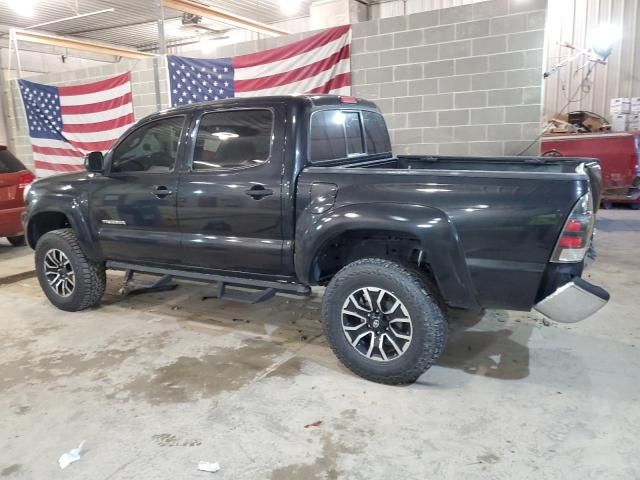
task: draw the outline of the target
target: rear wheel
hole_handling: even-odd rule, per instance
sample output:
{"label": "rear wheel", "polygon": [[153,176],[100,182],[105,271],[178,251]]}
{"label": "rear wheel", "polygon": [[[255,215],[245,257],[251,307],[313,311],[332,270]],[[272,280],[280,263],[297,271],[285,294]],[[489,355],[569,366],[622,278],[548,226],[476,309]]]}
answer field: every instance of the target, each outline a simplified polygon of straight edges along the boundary
{"label": "rear wheel", "polygon": [[351,263],[335,275],[327,288],[323,301],[322,315],[324,331],[331,348],[344,365],[355,373],[369,380],[390,384],[401,384],[413,382],[437,361],[446,344],[447,323],[425,280],[419,272],[388,259],[368,258]]}
{"label": "rear wheel", "polygon": [[13,246],[24,246],[25,244],[25,239],[24,235],[19,235],[21,236],[15,236],[7,237],[7,239],[11,244]]}
{"label": "rear wheel", "polygon": [[57,307],[66,311],[77,311],[89,308],[97,304],[103,296],[106,285],[106,276],[104,264],[93,262],[88,259],[80,247],[78,240],[71,229],[61,229],[49,232],[42,236],[36,246],[35,258],[37,275],[41,287],[48,299]]}

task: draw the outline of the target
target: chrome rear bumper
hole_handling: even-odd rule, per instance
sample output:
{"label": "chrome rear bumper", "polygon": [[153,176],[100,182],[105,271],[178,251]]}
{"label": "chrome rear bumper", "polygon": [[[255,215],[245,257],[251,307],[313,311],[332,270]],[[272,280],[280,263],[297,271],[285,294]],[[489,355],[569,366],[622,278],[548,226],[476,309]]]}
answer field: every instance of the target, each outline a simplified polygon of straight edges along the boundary
{"label": "chrome rear bumper", "polygon": [[556,322],[569,323],[574,323],[582,320],[590,316],[605,306],[610,297],[608,292],[602,288],[591,284],[581,278],[577,277],[570,282],[564,285],[535,305],[534,309]]}

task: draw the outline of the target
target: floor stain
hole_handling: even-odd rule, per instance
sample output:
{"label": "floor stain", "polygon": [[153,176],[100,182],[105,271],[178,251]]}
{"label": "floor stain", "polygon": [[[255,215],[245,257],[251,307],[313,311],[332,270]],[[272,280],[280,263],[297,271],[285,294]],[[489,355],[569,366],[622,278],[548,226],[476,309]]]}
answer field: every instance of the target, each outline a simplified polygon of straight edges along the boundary
{"label": "floor stain", "polygon": [[157,434],[152,436],[159,446],[164,447],[173,447],[178,446],[187,447],[198,446],[202,445],[202,441],[199,439],[190,439],[180,440],[176,435],[167,433]]}
{"label": "floor stain", "polygon": [[293,357],[280,365],[266,376],[266,378],[273,377],[287,378],[291,378],[296,376],[301,373],[304,361],[301,357]]}
{"label": "floor stain", "polygon": [[314,479],[331,480],[338,479],[337,464],[337,460],[340,450],[333,440],[329,433],[323,433],[322,438],[322,452],[320,456],[316,458],[314,462],[309,464],[297,464],[289,465],[275,469],[271,473],[271,480],[281,480]]}
{"label": "floor stain", "polygon": [[198,357],[181,356],[171,364],[157,368],[149,375],[142,375],[123,387],[118,393],[111,395],[121,399],[123,394],[136,398],[142,398],[152,404],[175,403],[182,403],[215,396],[222,392],[238,390],[255,378],[259,373],[272,366],[284,349],[259,339],[251,339],[238,349],[221,349],[209,354]]}
{"label": "floor stain", "polygon": [[35,270],[23,272],[7,276],[0,278],[0,286],[12,284],[26,279],[32,278],[36,276]]}
{"label": "floor stain", "polygon": [[491,454],[482,455],[477,457],[478,461],[488,464],[494,464],[499,462],[500,458],[500,457],[494,454],[490,453]]}
{"label": "floor stain", "polygon": [[526,378],[529,374],[529,350],[526,344],[531,331],[532,326],[527,326],[520,333],[521,339],[514,338],[514,332],[510,330],[476,331],[459,330],[452,333],[444,353],[438,362],[440,366],[459,369],[467,373],[477,375],[508,380],[512,380]]}
{"label": "floor stain", "polygon": [[0,364],[0,389],[6,389],[30,383],[38,383],[57,382],[66,377],[75,376],[92,371],[96,371],[97,376],[102,375],[104,371],[121,363],[128,358],[136,354],[136,348],[122,349],[112,349],[97,351],[91,354],[70,353],[66,351],[55,351],[33,359],[24,357],[20,359]]}
{"label": "floor stain", "polygon": [[0,471],[0,476],[5,477],[7,477],[20,472],[22,468],[22,464],[14,464],[5,468]]}

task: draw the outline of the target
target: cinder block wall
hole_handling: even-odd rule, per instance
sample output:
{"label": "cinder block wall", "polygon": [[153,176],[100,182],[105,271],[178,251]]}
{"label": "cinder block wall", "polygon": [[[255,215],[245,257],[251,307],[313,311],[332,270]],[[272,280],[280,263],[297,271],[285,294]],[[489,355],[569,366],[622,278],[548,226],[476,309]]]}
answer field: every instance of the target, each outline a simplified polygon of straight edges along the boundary
{"label": "cinder block wall", "polygon": [[[384,113],[391,132],[393,145],[397,153],[497,155],[518,153],[534,140],[541,130],[542,73],[546,0],[493,0],[486,2],[360,23],[353,26],[352,69],[355,95],[374,100]],[[536,141],[526,152],[537,155],[539,147]]]}
{"label": "cinder block wall", "polygon": [[[539,152],[538,142],[530,143],[540,132],[544,32],[547,0],[491,0],[486,2],[353,24],[352,65],[354,95],[374,100],[385,114],[396,153],[499,155],[517,153],[529,145],[528,154]],[[97,80],[131,70],[135,118],[139,119],[157,110],[152,59],[145,59],[29,78],[44,84],[66,85]],[[21,100],[15,82],[10,82],[16,119],[11,117],[11,107],[7,112],[8,144],[25,163],[32,165],[31,149]],[[180,52],[181,55],[211,58],[233,56],[281,46],[315,33],[304,33],[226,45],[213,50]],[[159,58],[161,109],[168,106],[168,86],[164,60]]]}
{"label": "cinder block wall", "polygon": [[[40,83],[58,86],[63,86],[96,81],[130,71],[132,75],[132,95],[135,119],[139,119],[158,110],[154,77],[154,64],[153,59],[143,59],[141,60],[124,60],[118,63],[65,72],[29,77],[28,80]],[[30,141],[22,102],[18,87],[17,81],[5,82],[5,89],[3,93],[9,100],[5,114],[7,129],[7,142],[9,147],[29,168],[33,168],[33,160]],[[169,107],[169,99],[167,82],[166,67],[163,59],[159,57],[159,82],[161,98],[161,108]],[[8,97],[10,88],[12,98]]]}

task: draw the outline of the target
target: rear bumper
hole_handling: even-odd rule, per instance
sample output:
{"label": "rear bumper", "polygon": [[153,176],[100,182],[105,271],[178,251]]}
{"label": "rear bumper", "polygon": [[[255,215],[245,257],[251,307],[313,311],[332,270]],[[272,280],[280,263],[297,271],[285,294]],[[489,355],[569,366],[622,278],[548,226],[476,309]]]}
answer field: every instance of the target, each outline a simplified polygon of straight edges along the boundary
{"label": "rear bumper", "polygon": [[23,230],[22,220],[21,215],[25,208],[23,205],[22,207],[0,210],[0,237],[10,236],[14,236],[22,234]]}
{"label": "rear bumper", "polygon": [[574,323],[582,320],[592,315],[605,306],[610,297],[608,292],[602,288],[591,284],[578,276],[568,283],[560,287],[535,305],[534,309],[554,321],[564,323]]}

